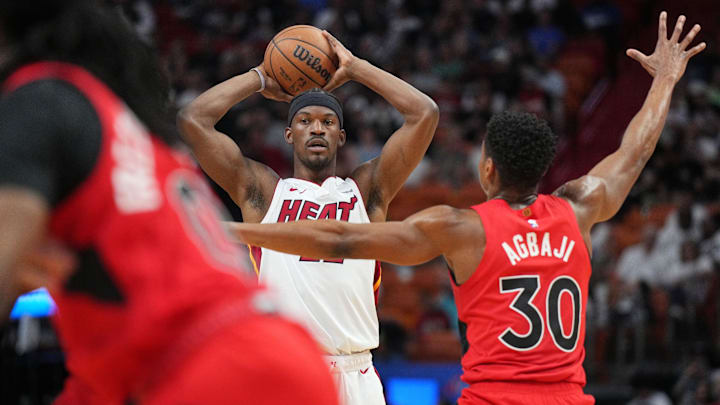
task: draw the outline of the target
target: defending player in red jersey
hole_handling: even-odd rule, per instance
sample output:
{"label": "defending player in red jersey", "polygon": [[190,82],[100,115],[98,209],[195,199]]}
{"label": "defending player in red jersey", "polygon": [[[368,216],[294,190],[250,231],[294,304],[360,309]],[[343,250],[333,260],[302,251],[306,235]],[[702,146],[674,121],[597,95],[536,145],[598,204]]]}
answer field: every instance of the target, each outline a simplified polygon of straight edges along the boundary
{"label": "defending player in red jersey", "polygon": [[372,224],[352,224],[330,221],[259,225],[233,223],[234,232],[248,243],[312,257],[373,258],[413,266],[442,254],[450,267],[465,352],[462,359],[463,378],[469,385],[462,394],[458,404],[592,404],[595,400],[582,392],[586,379],[582,364],[584,357],[585,311],[590,273],[590,230],[594,224],[611,218],[619,209],[655,148],[667,115],[673,88],[683,74],[689,59],[704,49],[705,43],[687,49],[700,29],[698,24],[680,41],[685,18],[681,15],[669,40],[666,31],[667,14],[660,14],[659,36],[654,53],[650,57],[631,49],[626,53],[641,63],[654,79],[644,105],[629,124],[619,149],[596,165],[587,175],[564,184],[551,195],[537,194],[538,184],[554,157],[556,139],[548,125],[530,114],[506,113],[495,116],[489,123],[479,166],[480,182],[489,200],[468,210],[437,206],[413,215],[404,221]]}
{"label": "defending player in red jersey", "polygon": [[[188,154],[170,148],[173,133],[163,106],[167,95],[155,58],[117,15],[94,0],[0,2],[0,26],[4,58],[0,114],[0,322],[4,321],[24,282],[46,275],[58,309],[55,324],[66,355],[66,364],[71,376],[57,404],[87,405],[268,404],[338,404],[338,396],[328,370],[314,341],[302,328],[272,313],[273,303],[257,285],[244,260],[248,255],[231,242],[220,222],[219,205]],[[77,256],[77,267],[66,279],[54,279],[55,273],[26,273],[29,263],[22,260],[47,234],[60,241]]]}

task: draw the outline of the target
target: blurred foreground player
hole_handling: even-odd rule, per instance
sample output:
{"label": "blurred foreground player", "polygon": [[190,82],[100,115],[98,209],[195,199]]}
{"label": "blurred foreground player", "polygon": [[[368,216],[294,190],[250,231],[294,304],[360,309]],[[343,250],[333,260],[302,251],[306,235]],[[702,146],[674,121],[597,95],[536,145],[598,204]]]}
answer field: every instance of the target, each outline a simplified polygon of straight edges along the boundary
{"label": "blurred foreground player", "polygon": [[78,268],[67,278],[59,281],[51,291],[59,309],[55,322],[65,352],[70,378],[57,404],[169,404],[337,404],[337,392],[315,341],[300,327],[272,314],[272,305],[243,263],[248,256],[229,241],[219,221],[219,206],[188,156],[169,147],[174,129],[166,124],[166,88],[151,52],[144,47],[115,12],[90,0],[0,1],[0,28],[3,56],[0,113],[0,318],[5,319],[26,278],[24,258],[47,234],[63,243],[77,255]]}
{"label": "blurred foreground player", "polygon": [[581,365],[584,358],[585,311],[590,273],[590,230],[595,223],[608,220],[617,212],[654,150],[666,118],[674,86],[684,73],[688,60],[704,48],[704,43],[687,49],[701,27],[697,25],[680,41],[685,16],[679,18],[671,38],[667,40],[665,12],[660,15],[659,35],[654,54],[647,56],[635,50],[627,50],[654,78],[644,104],[628,126],[619,149],[596,165],[587,175],[565,184],[551,195],[537,194],[538,184],[554,157],[556,138],[546,123],[529,114],[504,113],[494,117],[489,123],[479,166],[480,182],[490,200],[471,209],[457,209],[445,206],[432,207],[403,221],[372,224],[349,224],[331,221],[265,225],[232,224],[236,234],[248,243],[317,258],[331,257],[372,258],[404,265],[419,264],[442,254],[450,267],[464,350],[462,379],[471,385],[463,391],[459,404],[592,404],[595,400],[582,392],[587,379]]}

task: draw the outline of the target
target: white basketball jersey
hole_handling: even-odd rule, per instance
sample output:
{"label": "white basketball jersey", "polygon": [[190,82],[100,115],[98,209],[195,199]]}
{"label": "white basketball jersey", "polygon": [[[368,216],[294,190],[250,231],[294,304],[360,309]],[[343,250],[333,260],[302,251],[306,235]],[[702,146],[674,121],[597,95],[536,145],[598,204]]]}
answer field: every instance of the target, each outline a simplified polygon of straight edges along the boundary
{"label": "white basketball jersey", "polygon": [[[375,294],[380,282],[380,269],[374,260],[339,259],[322,261],[283,253],[264,248],[251,247],[252,257],[261,282],[266,284],[273,289],[285,311],[307,327],[327,354],[335,355],[355,353],[376,348],[379,342]],[[329,177],[321,185],[308,181],[294,178],[282,179],[278,182],[271,204],[261,223],[285,222],[305,219],[334,219],[357,223],[370,223],[360,192],[354,180]]]}

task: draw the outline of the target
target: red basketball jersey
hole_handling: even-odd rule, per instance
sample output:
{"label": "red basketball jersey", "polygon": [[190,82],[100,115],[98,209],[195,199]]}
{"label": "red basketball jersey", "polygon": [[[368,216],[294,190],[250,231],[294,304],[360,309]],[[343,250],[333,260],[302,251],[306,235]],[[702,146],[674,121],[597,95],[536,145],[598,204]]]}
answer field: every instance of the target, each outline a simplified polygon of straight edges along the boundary
{"label": "red basketball jersey", "polygon": [[219,203],[187,155],[171,149],[151,135],[121,100],[107,87],[88,72],[74,65],[52,62],[43,62],[24,66],[9,77],[3,89],[8,92],[35,80],[56,79],[66,81],[81,91],[95,109],[102,127],[102,145],[93,173],[51,212],[50,233],[76,252],[79,266],[60,291],[51,292],[59,308],[55,323],[66,353],[66,364],[73,376],[84,385],[108,398],[125,398],[142,389],[151,377],[169,371],[173,364],[210,336],[252,312],[249,300],[255,290],[254,273],[243,264],[247,254],[230,241],[220,223]]}
{"label": "red basketball jersey", "polygon": [[472,383],[488,382],[538,382],[545,383],[564,382],[585,385],[586,379],[582,364],[585,355],[583,343],[585,335],[585,307],[591,269],[589,255],[570,204],[561,198],[541,194],[534,203],[524,209],[514,210],[503,200],[497,199],[472,207],[481,217],[486,236],[486,245],[482,260],[469,280],[459,286],[453,283],[464,353],[462,360],[463,380],[471,385],[467,390],[473,391]]}

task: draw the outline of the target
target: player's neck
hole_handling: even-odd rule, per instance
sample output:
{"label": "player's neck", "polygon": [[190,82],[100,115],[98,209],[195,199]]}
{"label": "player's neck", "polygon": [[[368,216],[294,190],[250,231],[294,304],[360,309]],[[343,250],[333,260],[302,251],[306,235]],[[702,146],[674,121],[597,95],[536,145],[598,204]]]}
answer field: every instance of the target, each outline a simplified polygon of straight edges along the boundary
{"label": "player's neck", "polygon": [[314,170],[304,165],[296,163],[294,166],[294,170],[293,177],[313,182],[317,184],[322,184],[326,178],[335,176],[335,163],[333,163],[324,168],[318,170]]}
{"label": "player's neck", "polygon": [[537,190],[532,190],[521,191],[507,190],[499,190],[493,195],[488,197],[488,199],[501,199],[507,202],[511,208],[516,209],[524,208],[532,204],[537,199],[538,195]]}

